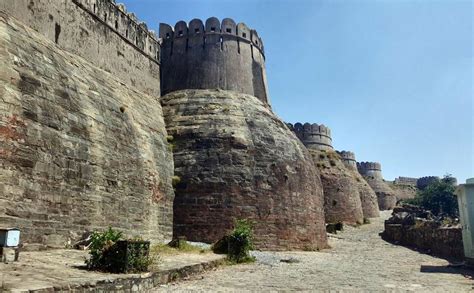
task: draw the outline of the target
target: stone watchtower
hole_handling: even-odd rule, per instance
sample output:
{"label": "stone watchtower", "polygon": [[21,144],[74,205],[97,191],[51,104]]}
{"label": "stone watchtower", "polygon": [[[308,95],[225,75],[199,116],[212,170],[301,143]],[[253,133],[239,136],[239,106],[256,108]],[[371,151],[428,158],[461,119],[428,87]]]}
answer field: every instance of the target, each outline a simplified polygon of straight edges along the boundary
{"label": "stone watchtower", "polygon": [[296,135],[303,143],[306,147],[310,149],[327,150],[333,150],[331,134],[331,130],[323,124],[319,125],[315,123],[314,124],[306,123],[304,125],[300,123],[293,124],[287,123],[288,126]]}
{"label": "stone watchtower", "polygon": [[381,171],[381,164],[377,162],[358,162],[357,164],[357,168],[360,174],[364,176],[369,176],[374,178],[375,179],[383,179]]}
{"label": "stone watchtower", "polygon": [[357,170],[357,164],[354,153],[349,151],[338,151],[336,152],[340,155],[343,162],[345,166],[351,169],[356,170]]}
{"label": "stone watchtower", "polygon": [[268,96],[266,75],[264,63],[265,59],[264,50],[262,41],[255,30],[249,28],[243,23],[236,24],[231,18],[225,18],[221,23],[216,17],[211,17],[204,23],[199,19],[194,19],[187,24],[184,20],[177,22],[173,29],[170,25],[161,23],[159,35],[162,40],[161,65],[161,90],[163,95],[177,90],[192,89],[220,89],[234,91],[255,96],[263,102],[268,105]]}

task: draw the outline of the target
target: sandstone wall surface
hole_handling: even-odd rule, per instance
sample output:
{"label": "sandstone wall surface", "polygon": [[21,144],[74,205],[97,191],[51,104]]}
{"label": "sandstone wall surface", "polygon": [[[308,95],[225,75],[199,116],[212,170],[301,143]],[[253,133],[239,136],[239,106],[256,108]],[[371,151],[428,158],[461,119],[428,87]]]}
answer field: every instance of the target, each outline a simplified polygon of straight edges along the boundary
{"label": "sandstone wall surface", "polygon": [[331,223],[343,222],[351,224],[362,224],[364,216],[357,182],[350,171],[347,170],[339,156],[335,151],[326,150],[308,149],[317,168],[320,170],[323,187],[325,216],[326,222]]}
{"label": "sandstone wall surface", "polygon": [[255,97],[230,91],[208,90],[188,90],[174,92],[161,97],[168,133],[173,136],[175,167],[175,172],[182,180],[176,187],[176,194],[174,206],[174,236],[186,236],[188,240],[211,242],[216,241],[232,228],[234,219],[247,218],[255,220],[255,240],[257,248],[276,250],[289,249],[312,249],[327,247],[327,238],[324,225],[323,194],[318,172],[314,166],[307,150],[291,131],[260,101]]}
{"label": "sandstone wall surface", "polygon": [[462,229],[459,227],[441,227],[434,222],[426,221],[414,225],[394,224],[386,222],[385,225],[385,229],[382,235],[383,239],[402,245],[419,249],[423,251],[427,251],[431,254],[443,257],[458,259],[462,259],[464,256],[464,251],[462,237]]}
{"label": "sandstone wall surface", "polygon": [[374,191],[370,186],[358,172],[357,170],[350,170],[357,183],[357,187],[359,192],[364,218],[370,218],[379,217],[380,213],[379,212],[379,207],[377,195]]}
{"label": "sandstone wall surface", "polygon": [[390,183],[386,183],[394,190],[397,200],[397,201],[402,200],[411,199],[415,198],[416,195],[418,190],[415,186],[409,185]]}
{"label": "sandstone wall surface", "polygon": [[396,206],[397,200],[396,192],[390,187],[388,183],[381,179],[377,177],[367,176],[363,176],[363,177],[376,194],[378,199],[378,203],[380,210],[388,210],[392,209]]}
{"label": "sandstone wall surface", "polygon": [[172,204],[174,196],[171,181],[173,170],[172,154],[166,141],[167,135],[160,105],[157,99],[127,86],[115,76],[97,68],[83,59],[60,49],[56,44],[4,14],[0,15],[0,226],[16,226],[22,230],[22,243],[37,243],[53,247],[63,247],[76,239],[85,231],[114,227],[121,229],[129,236],[137,235],[153,240],[163,240],[172,237]]}
{"label": "sandstone wall surface", "polygon": [[37,31],[50,40],[57,43],[59,47],[84,58],[95,65],[119,78],[123,82],[134,87],[143,92],[158,97],[160,92],[159,44],[143,26],[139,26],[133,16],[122,12],[109,0],[0,0],[0,10],[13,17]]}

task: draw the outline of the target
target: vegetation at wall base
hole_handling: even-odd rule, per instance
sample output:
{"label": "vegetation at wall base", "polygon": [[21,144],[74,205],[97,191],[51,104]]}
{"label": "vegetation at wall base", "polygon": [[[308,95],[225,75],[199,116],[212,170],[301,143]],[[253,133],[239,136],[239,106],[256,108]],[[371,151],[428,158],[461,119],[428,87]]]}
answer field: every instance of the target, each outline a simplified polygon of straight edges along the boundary
{"label": "vegetation at wall base", "polygon": [[90,251],[90,258],[85,261],[89,270],[96,270],[114,273],[128,273],[147,272],[149,265],[153,262],[149,255],[150,242],[138,238],[126,240],[122,239],[122,233],[109,227],[105,232],[93,232],[91,236],[91,243],[89,247]]}
{"label": "vegetation at wall base", "polygon": [[235,227],[231,233],[225,236],[214,244],[212,247],[213,252],[217,253],[222,254],[226,253],[228,260],[232,263],[243,263],[256,261],[254,257],[250,256],[250,250],[253,249],[253,230],[252,223],[248,220],[242,219],[235,222]]}
{"label": "vegetation at wall base", "polygon": [[459,210],[457,200],[455,193],[455,184],[454,186],[455,179],[449,175],[446,175],[443,179],[433,182],[423,190],[418,192],[414,199],[406,200],[407,203],[419,206],[423,208],[431,211],[434,215],[438,216],[459,217]]}

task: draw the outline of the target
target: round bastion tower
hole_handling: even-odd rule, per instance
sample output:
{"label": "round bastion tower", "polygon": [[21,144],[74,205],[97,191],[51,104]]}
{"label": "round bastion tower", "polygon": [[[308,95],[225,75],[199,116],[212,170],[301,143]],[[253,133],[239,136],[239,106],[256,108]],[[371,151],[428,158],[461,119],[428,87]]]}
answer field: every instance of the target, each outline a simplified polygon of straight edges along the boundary
{"label": "round bastion tower", "polygon": [[316,123],[311,124],[307,123],[303,124],[298,122],[293,125],[291,123],[287,123],[287,125],[296,135],[303,143],[308,149],[327,150],[333,150],[331,134],[331,130],[323,124],[320,125]]}
{"label": "round bastion tower", "polygon": [[359,162],[357,163],[357,167],[358,169],[360,174],[364,176],[369,176],[374,178],[383,180],[383,177],[381,171],[381,164],[377,162]]}
{"label": "round bastion tower", "polygon": [[337,151],[337,152],[341,157],[341,158],[343,161],[344,165],[350,169],[355,170],[357,170],[357,164],[354,153],[349,151]]}
{"label": "round bastion tower", "polygon": [[222,24],[216,17],[212,17],[203,22],[199,19],[193,19],[188,24],[184,21],[180,21],[175,24],[174,29],[168,24],[161,23],[159,35],[162,40],[161,65],[161,88],[162,96],[177,90],[192,89],[223,89],[251,95],[256,97],[269,106],[266,75],[264,63],[265,59],[264,50],[262,41],[255,30],[249,28],[243,23],[236,24],[233,19],[227,18],[223,19]]}

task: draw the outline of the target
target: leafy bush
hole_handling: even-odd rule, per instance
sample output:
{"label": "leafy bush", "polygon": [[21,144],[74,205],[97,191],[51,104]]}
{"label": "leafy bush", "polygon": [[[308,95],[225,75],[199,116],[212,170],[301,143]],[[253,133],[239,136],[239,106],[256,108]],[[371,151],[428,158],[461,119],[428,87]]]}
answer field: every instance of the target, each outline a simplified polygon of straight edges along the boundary
{"label": "leafy bush", "polygon": [[455,188],[454,183],[456,182],[454,178],[447,174],[444,178],[438,181],[434,181],[423,190],[418,192],[415,198],[405,202],[419,206],[423,208],[431,211],[434,215],[441,216],[457,217],[459,214],[457,199],[455,193]]}
{"label": "leafy bush", "polygon": [[90,258],[86,262],[88,269],[97,270],[115,273],[138,272],[148,271],[148,266],[153,262],[149,256],[149,242],[138,238],[136,239],[122,240],[122,233],[109,227],[105,232],[93,232],[91,236],[91,243],[89,247],[90,251]]}
{"label": "leafy bush", "polygon": [[254,261],[254,258],[250,256],[250,250],[253,249],[253,230],[252,223],[248,220],[243,219],[241,220],[236,220],[235,227],[230,234],[225,236],[214,244],[212,247],[213,252],[222,254],[223,253],[227,253],[229,261],[237,263],[250,262]]}

